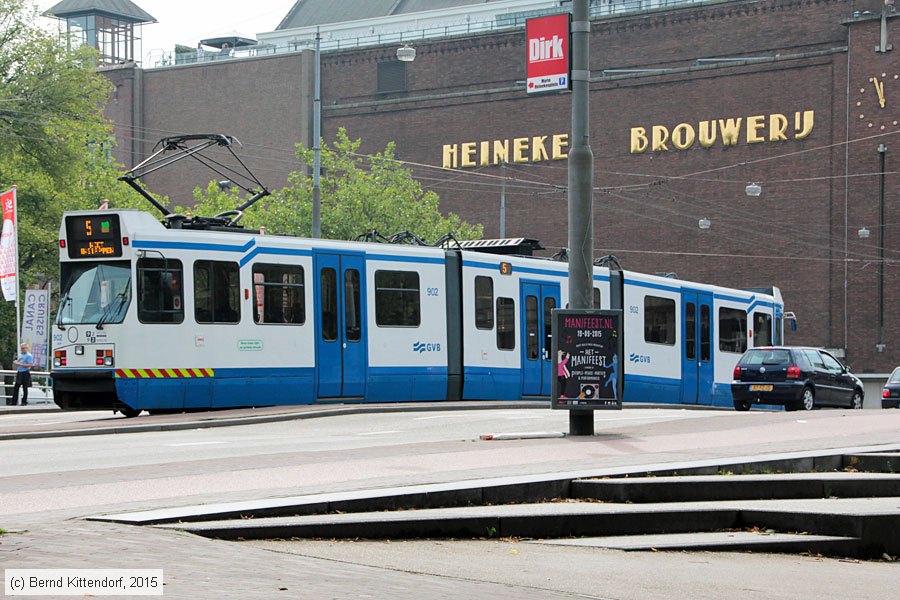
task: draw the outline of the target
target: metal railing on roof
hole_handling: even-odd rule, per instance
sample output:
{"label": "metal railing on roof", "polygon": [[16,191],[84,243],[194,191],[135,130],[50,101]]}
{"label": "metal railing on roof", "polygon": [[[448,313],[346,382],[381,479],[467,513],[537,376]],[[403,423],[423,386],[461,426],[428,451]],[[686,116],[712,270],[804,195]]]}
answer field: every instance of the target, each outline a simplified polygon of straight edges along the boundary
{"label": "metal railing on roof", "polygon": [[[490,20],[458,23],[410,31],[373,33],[368,35],[352,35],[335,39],[321,39],[320,49],[325,52],[373,46],[408,43],[412,41],[516,30],[524,28],[527,20],[534,17],[565,12],[565,9],[552,8],[499,15]],[[220,51],[195,50],[183,53],[167,52],[156,50],[150,52],[145,63],[146,68],[166,67],[298,52],[315,46],[314,31],[305,38],[297,38],[281,44],[263,43]],[[590,4],[591,19],[688,4],[702,3],[709,0],[603,0]]]}

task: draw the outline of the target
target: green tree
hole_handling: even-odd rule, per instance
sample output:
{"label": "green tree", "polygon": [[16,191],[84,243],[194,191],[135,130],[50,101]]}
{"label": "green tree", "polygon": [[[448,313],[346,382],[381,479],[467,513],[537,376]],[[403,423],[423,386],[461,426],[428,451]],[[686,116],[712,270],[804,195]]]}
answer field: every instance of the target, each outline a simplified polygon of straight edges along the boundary
{"label": "green tree", "polygon": [[[406,166],[395,158],[395,148],[393,143],[374,155],[362,155],[358,153],[362,140],[351,140],[342,127],[333,144],[323,144],[321,151],[321,218],[323,238],[351,240],[374,229],[385,236],[408,230],[430,243],[451,232],[459,239],[479,239],[482,235],[482,226],[467,223],[455,214],[442,215],[439,209],[439,196],[431,191],[425,191]],[[247,211],[242,224],[254,228],[265,225],[270,233],[311,236],[313,176],[295,172],[290,173],[288,186],[261,200]],[[196,214],[211,215],[233,209],[242,201],[233,189],[223,193],[212,181],[205,190],[195,190],[195,205],[191,210]],[[304,164],[313,165],[313,150],[298,145],[297,156]]]}
{"label": "green tree", "polygon": [[[96,53],[85,46],[70,51],[54,36],[37,27],[37,10],[25,0],[0,0],[0,190],[4,191],[13,185],[17,185],[20,288],[50,279],[58,282],[58,233],[63,211],[97,207],[103,198],[125,198],[128,192],[116,182],[118,168],[110,158],[110,150],[114,142],[109,124],[101,112],[109,96],[110,84],[96,69]],[[0,365],[9,365],[15,349],[15,312],[13,302],[1,302],[0,311]]]}

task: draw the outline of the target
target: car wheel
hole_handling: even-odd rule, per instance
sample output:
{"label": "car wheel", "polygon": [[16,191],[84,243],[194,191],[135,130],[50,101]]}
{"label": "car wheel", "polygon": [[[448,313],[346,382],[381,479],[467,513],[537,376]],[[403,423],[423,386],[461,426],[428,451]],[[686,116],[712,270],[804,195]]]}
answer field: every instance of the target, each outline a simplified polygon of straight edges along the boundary
{"label": "car wheel", "polygon": [[854,392],[851,401],[851,409],[863,409],[863,397],[862,393],[858,390],[854,390]]}
{"label": "car wheel", "polygon": [[747,400],[743,400],[733,399],[733,403],[735,410],[740,411],[749,411],[751,407],[751,402]]}
{"label": "car wheel", "polygon": [[813,410],[815,406],[815,395],[813,389],[809,387],[805,387],[803,391],[800,403],[800,408],[807,411]]}

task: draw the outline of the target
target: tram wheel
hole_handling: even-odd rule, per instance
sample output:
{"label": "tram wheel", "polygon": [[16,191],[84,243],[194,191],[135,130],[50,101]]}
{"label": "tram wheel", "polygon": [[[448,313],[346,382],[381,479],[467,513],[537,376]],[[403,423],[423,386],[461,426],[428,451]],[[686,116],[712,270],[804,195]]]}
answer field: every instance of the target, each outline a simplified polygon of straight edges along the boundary
{"label": "tram wheel", "polygon": [[129,418],[133,418],[138,416],[143,411],[140,409],[135,409],[126,406],[118,410],[124,417]]}

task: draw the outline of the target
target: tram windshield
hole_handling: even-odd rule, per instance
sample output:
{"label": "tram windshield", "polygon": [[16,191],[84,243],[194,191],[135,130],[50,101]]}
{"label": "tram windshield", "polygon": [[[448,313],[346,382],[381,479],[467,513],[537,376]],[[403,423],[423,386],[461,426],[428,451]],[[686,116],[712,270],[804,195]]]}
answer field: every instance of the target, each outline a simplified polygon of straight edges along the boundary
{"label": "tram windshield", "polygon": [[71,324],[93,324],[99,328],[108,323],[122,323],[131,300],[131,269],[129,261],[115,262],[64,262],[61,266],[64,293],[60,300],[56,323],[61,326]]}

